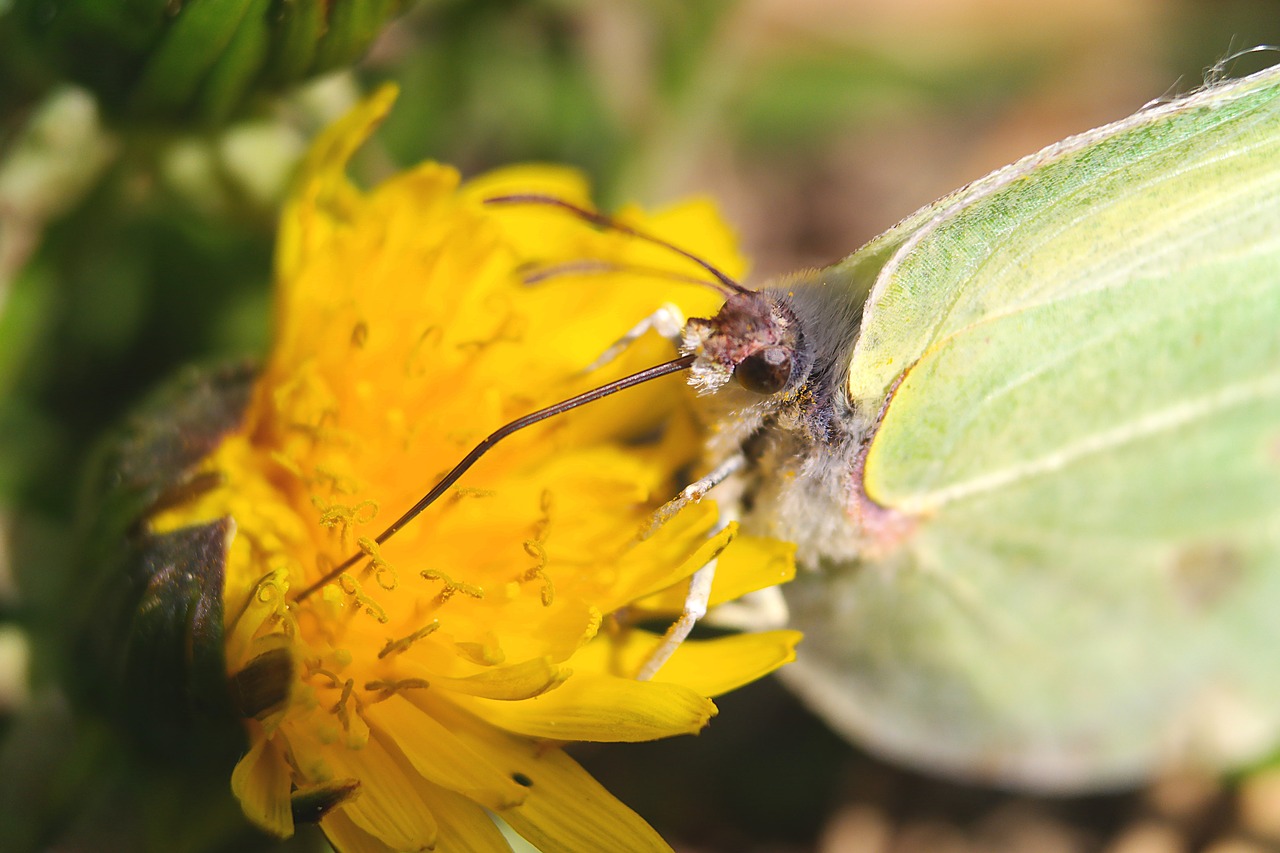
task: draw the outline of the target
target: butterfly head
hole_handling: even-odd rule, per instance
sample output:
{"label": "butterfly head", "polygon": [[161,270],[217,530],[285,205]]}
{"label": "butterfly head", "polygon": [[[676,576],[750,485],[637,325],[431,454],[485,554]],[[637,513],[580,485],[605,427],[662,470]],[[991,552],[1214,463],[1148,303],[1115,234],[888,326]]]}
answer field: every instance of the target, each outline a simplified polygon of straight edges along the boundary
{"label": "butterfly head", "polygon": [[684,332],[683,351],[698,356],[692,367],[691,383],[702,393],[714,393],[731,382],[753,395],[770,398],[782,398],[792,393],[802,385],[811,367],[811,359],[803,345],[803,337],[794,313],[785,301],[769,293],[745,291],[730,294],[720,311],[710,319],[694,318],[687,323]]}

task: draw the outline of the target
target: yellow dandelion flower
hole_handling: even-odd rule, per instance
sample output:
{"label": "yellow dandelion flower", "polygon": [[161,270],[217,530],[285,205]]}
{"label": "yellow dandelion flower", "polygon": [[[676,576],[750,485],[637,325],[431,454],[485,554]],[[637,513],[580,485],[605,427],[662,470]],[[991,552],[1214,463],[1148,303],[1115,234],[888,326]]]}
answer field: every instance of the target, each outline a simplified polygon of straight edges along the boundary
{"label": "yellow dandelion flower", "polygon": [[[635,629],[624,614],[666,612],[690,574],[723,549],[713,603],[786,580],[792,571],[789,546],[720,531],[712,503],[693,504],[642,542],[638,534],[698,454],[699,436],[680,377],[666,377],[525,430],[494,447],[446,496],[380,546],[373,539],[484,436],[511,419],[671,356],[669,343],[647,336],[590,377],[581,371],[637,321],[669,299],[698,314],[716,310],[715,293],[637,270],[653,267],[697,275],[669,252],[540,207],[485,205],[484,199],[509,192],[541,192],[586,205],[587,189],[576,172],[551,168],[512,169],[462,185],[451,169],[427,163],[363,192],[347,182],[345,164],[390,106],[394,94],[384,89],[324,135],[314,146],[283,219],[279,245],[276,339],[242,422],[202,464],[219,485],[151,520],[157,532],[230,517],[224,600],[226,662],[252,746],[232,774],[232,787],[251,820],[280,837],[292,834],[295,820],[316,819],[339,850],[507,850],[486,809],[545,851],[667,849],[649,825],[609,795],[560,748],[570,741],[637,741],[699,731],[716,710],[709,698],[761,676],[790,659],[798,634],[780,631],[685,643],[650,682],[634,677],[660,637]],[[741,268],[731,237],[706,203],[690,203],[648,218],[629,210],[626,217],[733,272]],[[603,260],[602,271],[525,283],[521,273],[579,259]],[[326,583],[325,574],[355,552],[362,559]]]}

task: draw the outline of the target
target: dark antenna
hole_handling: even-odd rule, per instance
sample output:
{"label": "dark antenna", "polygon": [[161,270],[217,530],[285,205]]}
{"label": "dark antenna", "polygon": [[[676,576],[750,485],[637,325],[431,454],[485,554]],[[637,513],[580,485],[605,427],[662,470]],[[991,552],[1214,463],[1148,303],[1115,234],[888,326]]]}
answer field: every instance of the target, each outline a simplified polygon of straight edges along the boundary
{"label": "dark antenna", "polygon": [[[686,355],[674,360],[649,368],[590,390],[512,421],[499,428],[478,444],[422,498],[374,539],[380,546],[445,493],[476,461],[501,440],[522,429],[549,418],[639,384],[689,368],[695,360],[695,355]],[[300,602],[368,556],[362,551],[351,556],[301,591],[294,600]]]}
{"label": "dark antenna", "polygon": [[522,282],[527,285],[535,285],[558,277],[602,273],[623,273],[660,279],[672,282],[699,285],[723,293],[720,283],[704,278],[652,267],[616,263],[599,260],[581,260],[531,267],[521,275]]}
{"label": "dark antenna", "polygon": [[606,229],[630,236],[671,251],[697,264],[713,276],[718,283],[712,285],[726,295],[752,293],[707,261],[682,248],[655,236],[639,230],[598,212],[586,209],[556,197],[537,194],[514,194],[512,195],[491,197],[484,200],[484,204],[530,204],[554,207],[564,210],[585,221]]}

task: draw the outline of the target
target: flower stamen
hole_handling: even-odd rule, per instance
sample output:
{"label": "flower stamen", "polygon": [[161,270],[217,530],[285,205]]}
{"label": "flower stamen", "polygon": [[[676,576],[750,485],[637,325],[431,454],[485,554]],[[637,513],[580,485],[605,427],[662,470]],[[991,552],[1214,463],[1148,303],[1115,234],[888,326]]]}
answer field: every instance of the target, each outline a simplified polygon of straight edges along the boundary
{"label": "flower stamen", "polygon": [[402,690],[415,689],[425,689],[430,687],[428,680],[417,678],[407,678],[395,680],[376,680],[368,682],[363,686],[365,690],[371,692],[376,691],[380,694],[369,701],[373,702],[379,702],[392,697]]}
{"label": "flower stamen", "polygon": [[554,504],[554,496],[550,489],[544,489],[540,496],[540,508],[542,515],[534,526],[534,534],[533,539],[541,543],[545,543],[551,520],[551,510]]}
{"label": "flower stamen", "polygon": [[311,485],[318,486],[327,486],[333,493],[349,495],[359,490],[354,478],[340,474],[320,466],[315,466]]}
{"label": "flower stamen", "polygon": [[433,569],[426,569],[419,573],[426,580],[440,580],[444,584],[438,596],[442,604],[454,595],[460,593],[467,595],[473,598],[480,599],[484,598],[484,592],[481,587],[463,582],[455,581],[448,575],[441,571]]}
{"label": "flower stamen", "polygon": [[496,496],[496,490],[465,486],[455,489],[451,494],[448,500],[452,503],[460,502],[464,498],[470,497],[479,498],[486,498]]}
{"label": "flower stamen", "polygon": [[342,685],[342,691],[339,699],[329,712],[337,716],[344,730],[350,731],[351,718],[348,703],[353,701],[358,711],[363,707],[359,697],[354,692],[355,680],[348,678]]}
{"label": "flower stamen", "polygon": [[357,541],[358,548],[370,557],[370,561],[362,573],[367,577],[372,572],[376,581],[381,588],[387,591],[393,591],[398,584],[398,572],[380,555],[380,547],[376,541],[362,536]]}
{"label": "flower stamen", "polygon": [[388,640],[382,650],[378,653],[377,658],[382,659],[392,654],[398,654],[408,649],[413,643],[430,635],[441,627],[438,618],[426,626],[402,638],[394,640]]}
{"label": "flower stamen", "polygon": [[459,350],[476,354],[498,343],[523,343],[525,330],[516,322],[516,318],[508,315],[499,328],[491,337],[487,338],[460,342],[455,346]]}
{"label": "flower stamen", "polygon": [[349,541],[352,526],[370,523],[376,516],[380,507],[376,501],[367,499],[354,505],[346,505],[338,503],[326,504],[319,496],[313,495],[311,499],[313,506],[321,513],[319,521],[321,526],[331,529],[338,529],[341,542],[345,547]]}
{"label": "flower stamen", "polygon": [[277,450],[272,450],[268,455],[271,460],[300,480],[304,480],[305,476],[298,462],[284,452]]}
{"label": "flower stamen", "polygon": [[414,378],[425,376],[428,372],[427,366],[422,364],[422,353],[439,346],[443,338],[443,330],[438,325],[432,325],[424,329],[408,353],[405,367],[407,375]]}
{"label": "flower stamen", "polygon": [[345,447],[355,445],[355,439],[351,434],[329,424],[337,419],[338,412],[331,408],[325,408],[314,422],[308,422],[300,420],[290,420],[286,421],[287,428],[310,438],[315,445],[335,445]]}
{"label": "flower stamen", "polygon": [[228,622],[228,633],[232,633],[251,606],[255,601],[261,604],[269,606],[283,597],[283,592],[275,579],[276,571],[272,570],[261,576],[253,585],[250,592],[237,612]]}
{"label": "flower stamen", "polygon": [[554,585],[545,570],[548,560],[546,549],[542,541],[538,540],[526,540],[523,545],[525,551],[529,556],[538,560],[538,564],[525,572],[521,579],[521,583],[530,581],[536,578],[542,580],[541,600],[544,607],[550,607],[554,600]]}
{"label": "flower stamen", "polygon": [[353,599],[357,606],[381,623],[386,623],[390,620],[382,606],[363,593],[359,581],[348,573],[344,573],[338,577],[338,584],[342,591]]}
{"label": "flower stamen", "polygon": [[304,663],[306,670],[305,678],[309,679],[315,676],[319,676],[329,681],[329,687],[336,688],[340,686],[343,682],[335,673],[323,667],[321,659],[316,658],[308,660]]}

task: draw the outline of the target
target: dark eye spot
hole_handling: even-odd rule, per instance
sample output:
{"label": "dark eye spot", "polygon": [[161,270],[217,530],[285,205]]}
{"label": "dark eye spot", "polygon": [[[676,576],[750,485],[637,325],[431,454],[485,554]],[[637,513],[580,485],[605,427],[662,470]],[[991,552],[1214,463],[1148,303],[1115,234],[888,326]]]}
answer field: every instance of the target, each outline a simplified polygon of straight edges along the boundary
{"label": "dark eye spot", "polygon": [[532,779],[523,773],[517,772],[512,774],[512,779],[518,784],[524,787],[532,787],[534,783]]}
{"label": "dark eye spot", "polygon": [[774,394],[784,389],[790,379],[792,367],[792,355],[790,349],[783,347],[766,347],[744,358],[734,369],[734,376],[737,382],[748,391],[764,395]]}

